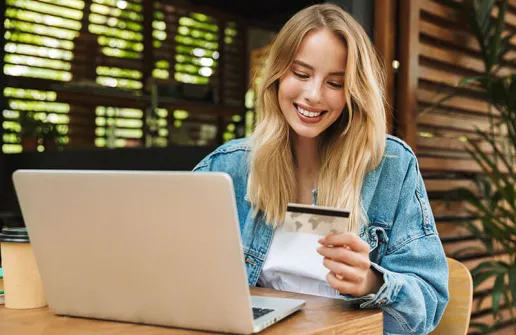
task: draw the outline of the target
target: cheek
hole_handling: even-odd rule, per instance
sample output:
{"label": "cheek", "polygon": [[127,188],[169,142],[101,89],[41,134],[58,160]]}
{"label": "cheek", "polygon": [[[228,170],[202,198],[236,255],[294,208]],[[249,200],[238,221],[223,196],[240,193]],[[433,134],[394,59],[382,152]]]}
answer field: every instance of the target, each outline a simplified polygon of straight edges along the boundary
{"label": "cheek", "polygon": [[345,107],[346,106],[346,102],[345,97],[343,93],[339,93],[335,92],[337,93],[335,94],[330,97],[328,97],[328,102],[330,106],[331,109],[338,110],[342,111]]}
{"label": "cheek", "polygon": [[287,77],[280,81],[280,82],[278,95],[280,100],[291,100],[295,98],[300,94],[301,90],[301,88],[298,80],[296,80],[290,77]]}

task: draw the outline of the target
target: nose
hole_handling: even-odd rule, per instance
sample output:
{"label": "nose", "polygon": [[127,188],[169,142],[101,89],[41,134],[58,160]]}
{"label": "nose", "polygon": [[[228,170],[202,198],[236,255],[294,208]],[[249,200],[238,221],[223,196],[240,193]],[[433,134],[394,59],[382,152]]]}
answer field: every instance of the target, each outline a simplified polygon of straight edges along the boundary
{"label": "nose", "polygon": [[307,102],[310,102],[314,104],[318,103],[321,101],[322,93],[321,85],[318,80],[315,80],[308,82],[305,91],[304,97]]}

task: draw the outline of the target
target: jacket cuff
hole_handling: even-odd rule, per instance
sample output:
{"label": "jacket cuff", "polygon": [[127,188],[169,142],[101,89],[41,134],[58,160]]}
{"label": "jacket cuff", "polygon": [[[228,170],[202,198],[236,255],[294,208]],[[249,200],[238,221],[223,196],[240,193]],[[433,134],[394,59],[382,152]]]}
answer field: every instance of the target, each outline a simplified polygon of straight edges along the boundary
{"label": "jacket cuff", "polygon": [[340,295],[341,299],[351,302],[360,303],[360,308],[375,308],[380,307],[394,303],[396,299],[398,293],[400,289],[400,286],[392,272],[391,272],[380,266],[374,263],[370,263],[373,270],[378,272],[382,275],[384,283],[380,288],[377,293],[373,293],[358,297],[352,296],[353,295],[342,294]]}

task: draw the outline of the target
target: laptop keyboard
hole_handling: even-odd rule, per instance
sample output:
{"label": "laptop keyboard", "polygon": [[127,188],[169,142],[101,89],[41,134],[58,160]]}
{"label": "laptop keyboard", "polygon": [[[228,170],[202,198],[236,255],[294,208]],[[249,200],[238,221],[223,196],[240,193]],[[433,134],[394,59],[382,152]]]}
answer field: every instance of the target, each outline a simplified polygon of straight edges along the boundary
{"label": "laptop keyboard", "polygon": [[254,307],[252,308],[253,314],[253,318],[256,319],[273,311],[274,311],[274,309],[258,308]]}

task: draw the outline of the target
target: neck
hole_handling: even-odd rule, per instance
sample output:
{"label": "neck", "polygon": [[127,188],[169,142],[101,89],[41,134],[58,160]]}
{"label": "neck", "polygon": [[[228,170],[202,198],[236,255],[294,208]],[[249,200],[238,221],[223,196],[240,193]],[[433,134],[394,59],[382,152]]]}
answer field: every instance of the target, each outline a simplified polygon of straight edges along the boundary
{"label": "neck", "polygon": [[294,135],[293,142],[293,148],[294,150],[297,174],[304,177],[317,177],[320,165],[320,157],[318,139],[316,138],[306,138]]}

